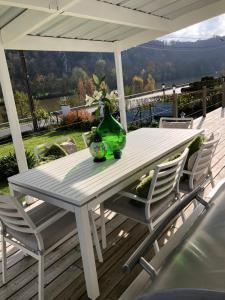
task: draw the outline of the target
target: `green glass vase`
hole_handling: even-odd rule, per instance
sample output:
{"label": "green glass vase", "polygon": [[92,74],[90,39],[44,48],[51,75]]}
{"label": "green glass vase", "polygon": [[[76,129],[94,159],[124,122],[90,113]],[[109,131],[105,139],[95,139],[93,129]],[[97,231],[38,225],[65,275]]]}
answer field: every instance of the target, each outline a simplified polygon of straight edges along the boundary
{"label": "green glass vase", "polygon": [[108,159],[114,156],[116,158],[120,158],[121,155],[118,156],[118,152],[121,153],[121,151],[124,147],[126,143],[126,132],[123,127],[112,115],[108,106],[106,104],[103,109],[104,115],[103,119],[97,128],[96,132],[102,137],[102,141],[105,143],[107,152],[106,154],[106,158]]}

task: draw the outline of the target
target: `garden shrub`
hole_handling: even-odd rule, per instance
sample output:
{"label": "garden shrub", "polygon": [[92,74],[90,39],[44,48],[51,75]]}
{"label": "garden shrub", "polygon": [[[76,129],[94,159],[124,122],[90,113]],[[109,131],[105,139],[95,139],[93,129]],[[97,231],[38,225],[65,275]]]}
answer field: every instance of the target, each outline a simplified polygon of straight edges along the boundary
{"label": "garden shrub", "polygon": [[50,155],[46,157],[41,157],[41,159],[39,161],[39,165],[41,165],[52,161],[57,159],[59,157],[57,157],[53,155]]}
{"label": "garden shrub", "polygon": [[52,144],[49,148],[47,148],[44,154],[45,157],[51,156],[55,157],[55,159],[63,157],[67,155],[66,151],[56,143]]}
{"label": "garden shrub", "polygon": [[71,111],[66,114],[62,116],[62,120],[61,125],[73,126],[76,123],[81,122],[85,121],[83,122],[89,121],[90,123],[92,116],[91,118],[91,114],[86,110],[78,110],[76,111]]}
{"label": "garden shrub", "polygon": [[[5,156],[0,157],[0,181],[3,182],[7,180],[7,178],[16,174],[19,172],[17,162],[15,153],[10,153],[7,155],[3,155]],[[36,159],[34,154],[30,152],[26,151],[26,155],[28,166],[28,168],[33,168],[36,164]]]}

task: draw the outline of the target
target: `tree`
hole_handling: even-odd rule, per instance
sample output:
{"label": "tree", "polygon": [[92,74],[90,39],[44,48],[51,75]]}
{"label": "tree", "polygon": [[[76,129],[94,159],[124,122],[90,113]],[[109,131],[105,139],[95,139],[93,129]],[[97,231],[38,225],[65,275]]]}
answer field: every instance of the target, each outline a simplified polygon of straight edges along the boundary
{"label": "tree", "polygon": [[106,73],[106,69],[105,71],[106,65],[106,61],[103,59],[98,59],[96,62],[95,67],[95,71],[94,73],[99,75],[97,76],[103,77]]}
{"label": "tree", "polygon": [[86,89],[84,83],[82,79],[80,79],[78,83],[78,92],[80,99],[80,100],[84,101],[86,96]]}
{"label": "tree", "polygon": [[86,72],[81,68],[80,67],[76,67],[72,70],[72,74],[71,76],[73,81],[74,81],[76,86],[78,86],[79,80],[85,81],[85,80],[88,76]]}
{"label": "tree", "polygon": [[17,110],[19,117],[24,118],[30,116],[30,110],[28,102],[28,95],[25,93],[21,91],[16,91],[15,94],[15,102],[17,109]]}
{"label": "tree", "polygon": [[142,92],[143,91],[143,87],[144,83],[142,78],[139,76],[135,75],[132,79],[133,92],[136,93]]}
{"label": "tree", "polygon": [[147,78],[147,82],[144,88],[145,91],[150,91],[155,90],[155,81],[151,74],[149,73]]}
{"label": "tree", "polygon": [[88,96],[92,96],[95,89],[92,79],[88,78],[85,80],[85,85],[86,93]]}
{"label": "tree", "polygon": [[23,71],[24,78],[25,84],[28,100],[28,102],[31,114],[33,125],[34,132],[38,130],[38,125],[35,111],[35,107],[33,98],[30,85],[30,81],[29,78],[30,78],[27,67],[24,51],[23,50],[19,50],[19,54]]}

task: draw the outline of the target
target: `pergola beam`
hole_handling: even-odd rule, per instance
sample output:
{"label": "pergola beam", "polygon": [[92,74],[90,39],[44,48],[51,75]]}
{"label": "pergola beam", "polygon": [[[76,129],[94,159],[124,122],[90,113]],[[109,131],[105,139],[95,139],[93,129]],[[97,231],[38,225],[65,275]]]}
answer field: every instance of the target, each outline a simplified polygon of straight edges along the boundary
{"label": "pergola beam", "polygon": [[121,51],[123,51],[128,49],[142,44],[159,37],[170,33],[170,31],[167,32],[167,33],[155,30],[146,30],[148,31],[144,31],[118,42],[118,46]]}
{"label": "pergola beam", "polygon": [[137,28],[148,29],[155,29],[163,31],[166,33],[170,27],[171,21],[164,18],[144,13],[123,7],[114,5],[107,3],[94,0],[79,0],[76,4],[64,10],[63,15],[73,16],[77,17],[100,21],[133,27]]}
{"label": "pergola beam", "polygon": [[[66,0],[61,7],[54,7],[53,9],[49,9],[43,12],[38,10],[36,11],[29,9],[24,12],[18,16],[12,21],[1,29],[2,40],[4,44],[12,41],[17,40],[37,29],[41,27],[43,25],[55,18],[59,15],[66,9],[78,2],[80,0]],[[33,3],[33,0],[30,1]]]}
{"label": "pergola beam", "polygon": [[[49,2],[45,0],[7,0],[0,0],[0,5],[3,5],[12,7],[16,7],[20,8],[37,10],[49,12],[49,8],[51,9],[56,11],[57,9],[56,5],[54,5],[55,3],[52,3],[52,6],[51,6],[49,7]],[[66,1],[69,2],[69,0]],[[53,8],[53,5],[55,6]]]}
{"label": "pergola beam", "polygon": [[21,50],[44,51],[63,51],[84,52],[82,51],[89,52],[114,52],[114,42],[108,42],[94,41],[84,40],[72,39],[62,38],[44,37],[27,35],[20,39],[15,41],[4,44],[5,49],[12,50]]}
{"label": "pergola beam", "polygon": [[117,88],[119,100],[119,106],[120,116],[120,120],[125,130],[127,131],[127,126],[126,107],[125,96],[124,89],[123,74],[122,63],[121,52],[117,47],[114,52],[115,65],[116,69]]}
{"label": "pergola beam", "polygon": [[[108,3],[101,2],[94,0],[78,0],[72,4],[71,0],[63,0],[63,6],[58,8],[61,12],[60,13],[64,15],[74,16],[84,18],[112,23],[145,29],[159,29],[157,30],[167,31],[170,25],[171,21],[157,16],[151,15],[137,11],[132,10],[124,7],[112,5]],[[48,1],[44,0],[0,0],[0,5],[5,5],[17,7],[30,9],[50,13],[57,13],[57,8],[56,1],[52,2],[50,7]],[[61,2],[57,2],[60,4]]]}
{"label": "pergola beam", "polygon": [[2,29],[1,32],[3,43],[5,44],[8,42],[17,40],[23,37],[47,22],[51,20],[51,19],[55,16],[45,12],[37,11],[27,10],[16,18]]}

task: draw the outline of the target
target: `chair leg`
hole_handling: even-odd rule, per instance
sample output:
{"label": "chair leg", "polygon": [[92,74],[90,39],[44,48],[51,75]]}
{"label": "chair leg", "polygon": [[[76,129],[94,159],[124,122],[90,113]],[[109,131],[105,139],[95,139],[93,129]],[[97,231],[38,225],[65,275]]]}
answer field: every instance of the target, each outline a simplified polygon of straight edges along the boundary
{"label": "chair leg", "polygon": [[191,191],[194,189],[194,179],[192,175],[189,177],[189,187]]}
{"label": "chair leg", "polygon": [[101,224],[101,228],[102,244],[102,248],[105,249],[106,249],[107,245],[106,236],[105,219],[104,212],[105,212],[104,207],[104,203],[101,203],[100,206],[100,212]]}
{"label": "chair leg", "polygon": [[[180,216],[182,220],[183,224],[186,220],[185,215],[184,213],[184,210],[182,210],[180,214]],[[178,201],[182,202],[181,201],[181,199],[180,195],[176,196],[178,197]]]}
{"label": "chair leg", "polygon": [[2,248],[1,246],[2,250],[2,279],[4,285],[6,283],[6,279],[7,265],[6,247],[6,242],[5,242],[3,229],[1,229],[1,240]]}
{"label": "chair leg", "polygon": [[209,173],[210,181],[213,189],[215,186],[214,179],[212,174],[211,167],[209,170]]}
{"label": "chair leg", "polygon": [[38,300],[44,300],[44,256],[42,255],[39,256],[38,267]]}
{"label": "chair leg", "polygon": [[[156,254],[160,251],[159,246],[157,241],[155,241],[153,245],[155,253]],[[153,230],[153,225],[151,221],[148,227],[149,227],[149,230],[151,234]]]}
{"label": "chair leg", "polygon": [[[191,175],[189,179],[189,187],[191,191],[194,189],[194,177]],[[199,205],[198,204],[197,200],[193,200],[194,209],[195,208]]]}
{"label": "chair leg", "polygon": [[92,210],[90,213],[90,217],[91,227],[92,229],[94,242],[96,249],[99,262],[103,262],[102,252],[101,249],[99,240],[96,226]]}

